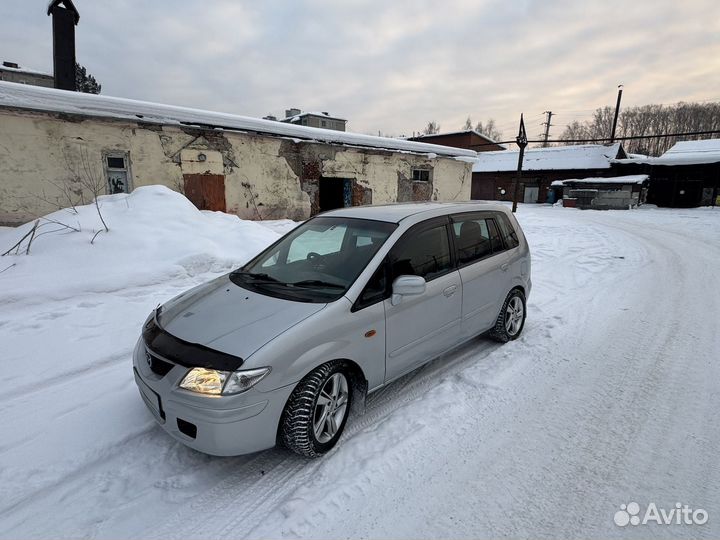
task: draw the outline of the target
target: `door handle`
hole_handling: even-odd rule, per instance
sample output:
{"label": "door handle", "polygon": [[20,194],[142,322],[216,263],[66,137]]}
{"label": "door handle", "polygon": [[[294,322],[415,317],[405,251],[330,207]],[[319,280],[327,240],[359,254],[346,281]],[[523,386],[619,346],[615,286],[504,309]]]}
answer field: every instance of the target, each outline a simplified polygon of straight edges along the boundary
{"label": "door handle", "polygon": [[457,285],[452,285],[443,290],[443,294],[447,297],[451,296],[455,293],[457,289]]}
{"label": "door handle", "polygon": [[510,265],[510,264],[506,262],[507,263],[503,263],[500,268],[504,272],[508,270]]}

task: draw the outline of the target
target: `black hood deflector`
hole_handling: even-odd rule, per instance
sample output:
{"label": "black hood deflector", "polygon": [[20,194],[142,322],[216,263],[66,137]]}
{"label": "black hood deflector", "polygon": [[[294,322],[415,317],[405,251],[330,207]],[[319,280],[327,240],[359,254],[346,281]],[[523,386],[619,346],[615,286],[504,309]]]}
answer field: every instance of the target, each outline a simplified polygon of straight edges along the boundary
{"label": "black hood deflector", "polygon": [[158,309],[143,327],[142,336],[148,350],[162,358],[186,367],[201,367],[224,371],[233,371],[239,368],[243,363],[243,359],[233,355],[212,349],[204,345],[185,341],[169,333],[161,327],[157,319]]}

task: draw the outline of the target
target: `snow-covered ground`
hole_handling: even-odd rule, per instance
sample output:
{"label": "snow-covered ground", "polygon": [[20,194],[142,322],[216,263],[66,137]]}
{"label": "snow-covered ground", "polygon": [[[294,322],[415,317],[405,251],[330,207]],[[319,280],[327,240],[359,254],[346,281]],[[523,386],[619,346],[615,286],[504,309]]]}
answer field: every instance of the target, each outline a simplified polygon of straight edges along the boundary
{"label": "snow-covered ground", "polygon": [[[182,196],[154,186],[103,200],[103,210],[111,230],[89,243],[99,223],[92,207],[52,215],[82,229],[78,232],[48,234],[35,239],[29,256],[0,257],[0,364],[4,380],[0,394],[0,538],[88,537],[97,538],[193,538],[366,537],[370,538],[561,537],[720,537],[720,422],[720,315],[720,209],[607,211],[599,212],[521,204],[518,214],[533,251],[533,283],[527,325],[521,339],[504,346],[479,338],[369,397],[366,415],[351,419],[339,447],[320,460],[308,461],[279,449],[244,457],[220,459],[199,454],[170,439],[157,426],[138,395],[132,377],[130,354],[145,315],[158,303],[243,262],[294,225],[290,222],[252,223],[219,213],[198,212]],[[706,525],[614,525],[612,516],[629,501],[671,509],[678,502],[708,511]],[[0,229],[0,251],[4,251],[25,233],[25,229]]]}

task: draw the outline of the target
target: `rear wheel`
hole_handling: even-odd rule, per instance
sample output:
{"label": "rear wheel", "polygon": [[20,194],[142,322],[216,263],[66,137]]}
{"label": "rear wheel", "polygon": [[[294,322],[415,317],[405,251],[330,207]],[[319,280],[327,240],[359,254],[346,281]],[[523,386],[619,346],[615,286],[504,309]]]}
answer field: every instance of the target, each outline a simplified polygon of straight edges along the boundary
{"label": "rear wheel", "polygon": [[526,317],[526,304],[525,297],[521,290],[517,289],[513,289],[508,295],[498,316],[495,326],[490,333],[491,338],[503,343],[517,339],[523,330]]}
{"label": "rear wheel", "polygon": [[335,361],[324,364],[313,371],[300,381],[288,400],[281,423],[280,436],[283,444],[292,451],[307,457],[316,457],[329,451],[340,438],[349,414],[352,396],[349,373],[341,361]]}

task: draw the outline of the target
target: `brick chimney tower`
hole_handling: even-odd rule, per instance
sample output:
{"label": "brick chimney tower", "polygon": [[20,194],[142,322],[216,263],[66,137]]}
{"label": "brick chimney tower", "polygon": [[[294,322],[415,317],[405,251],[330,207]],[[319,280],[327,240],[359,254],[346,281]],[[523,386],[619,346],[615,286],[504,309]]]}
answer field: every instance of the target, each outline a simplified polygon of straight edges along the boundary
{"label": "brick chimney tower", "polygon": [[76,82],[75,26],[79,23],[79,13],[71,0],[51,0],[48,5],[47,14],[52,16],[53,34],[53,50],[54,84],[55,88],[73,91],[77,91]]}

